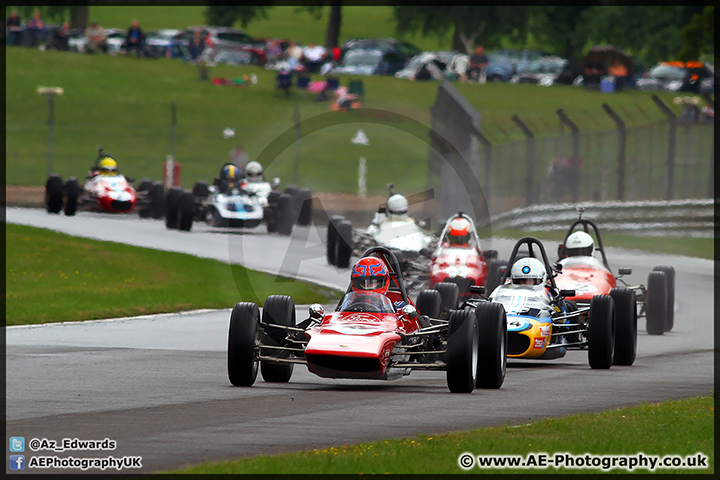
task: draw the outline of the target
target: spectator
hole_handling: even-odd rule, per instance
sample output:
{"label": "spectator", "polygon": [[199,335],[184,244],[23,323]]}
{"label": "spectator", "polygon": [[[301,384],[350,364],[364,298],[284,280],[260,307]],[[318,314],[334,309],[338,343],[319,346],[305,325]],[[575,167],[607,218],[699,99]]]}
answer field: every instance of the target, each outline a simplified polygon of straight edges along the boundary
{"label": "spectator", "polygon": [[484,46],[477,46],[475,53],[470,57],[466,71],[469,82],[474,83],[484,83],[485,69],[489,62],[488,58],[484,53]]}
{"label": "spectator", "polygon": [[626,66],[617,59],[616,59],[607,72],[615,79],[615,91],[620,91],[627,87],[628,74],[628,70]]}
{"label": "spectator", "polygon": [[8,45],[20,45],[21,41],[22,31],[22,23],[19,14],[17,10],[13,10],[8,18],[6,22],[6,32],[8,43]]}
{"label": "spectator", "polygon": [[194,31],[193,38],[188,45],[188,49],[190,56],[191,61],[196,61],[200,56],[204,48],[204,44],[202,36],[200,29],[195,29]]}
{"label": "spectator", "polygon": [[311,73],[317,73],[320,67],[327,57],[327,52],[325,48],[312,42],[302,50],[302,62],[306,69]]}
{"label": "spectator", "polygon": [[287,57],[288,62],[290,71],[296,70],[301,61],[303,57],[303,52],[302,48],[298,46],[295,42],[291,42],[290,46],[288,48],[285,53]]}
{"label": "spectator", "polygon": [[33,47],[40,43],[44,40],[44,37],[47,30],[47,27],[44,22],[41,18],[41,14],[39,10],[36,10],[33,16],[26,26],[28,30],[30,35],[30,46]]}
{"label": "spectator", "polygon": [[144,44],[145,39],[145,35],[139,24],[138,20],[133,20],[131,25],[127,32],[125,42],[125,54],[129,55],[133,49],[136,50],[138,57],[141,56]]}
{"label": "spectator", "polygon": [[50,48],[54,50],[65,51],[69,51],[69,36],[70,30],[69,25],[66,21],[60,29],[56,30],[54,34],[50,44]]}
{"label": "spectator", "polygon": [[267,61],[268,64],[272,64],[276,62],[281,56],[283,52],[279,41],[275,40],[271,40],[268,44],[266,55]]}
{"label": "spectator", "polygon": [[242,171],[244,172],[246,164],[249,160],[247,153],[244,150],[242,146],[238,144],[229,154],[229,158],[230,162],[236,166]]}
{"label": "spectator", "polygon": [[104,28],[100,26],[95,22],[91,22],[91,28],[86,31],[86,37],[88,41],[86,47],[86,52],[91,54],[96,52],[98,49],[104,53],[108,52],[107,34]]}
{"label": "spectator", "polygon": [[602,77],[606,75],[606,71],[601,62],[597,53],[593,51],[588,57],[583,70],[583,82],[586,87],[593,88],[598,88]]}

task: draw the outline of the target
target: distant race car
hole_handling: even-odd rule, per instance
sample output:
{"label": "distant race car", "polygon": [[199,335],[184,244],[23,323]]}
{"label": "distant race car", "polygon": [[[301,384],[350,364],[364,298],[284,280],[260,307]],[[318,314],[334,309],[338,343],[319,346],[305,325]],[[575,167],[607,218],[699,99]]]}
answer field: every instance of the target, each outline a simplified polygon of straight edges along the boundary
{"label": "distant race car", "polygon": [[294,186],[287,186],[284,192],[277,191],[281,179],[276,178],[271,182],[266,181],[259,163],[253,161],[248,163],[244,172],[231,163],[224,164],[219,175],[210,187],[205,181],[196,181],[192,191],[184,191],[177,187],[169,189],[166,199],[166,226],[171,229],[190,230],[194,221],[203,221],[213,227],[255,228],[262,223],[266,224],[267,232],[276,232],[282,235],[291,235],[294,225],[309,225],[312,220],[312,197],[309,189],[299,189]]}
{"label": "distant race car", "polygon": [[[231,313],[228,341],[228,377],[233,386],[250,386],[254,384],[259,368],[265,382],[284,383],[290,381],[294,364],[305,364],[311,373],[325,378],[390,380],[407,375],[413,370],[444,370],[450,392],[470,393],[476,388],[500,388],[505,378],[506,320],[502,306],[487,302],[472,310],[452,312],[447,320],[437,318],[441,300],[438,290],[423,290],[414,303],[408,296],[398,259],[389,248],[376,247],[366,250],[356,268],[369,266],[378,277],[359,277],[361,283],[367,279],[383,278],[385,291],[381,293],[358,290],[355,275],[345,295],[333,312],[325,314],[323,306],[317,304],[311,305],[308,318],[296,324],[294,302],[290,296],[274,295],[266,299],[261,313],[256,303],[238,302]],[[370,265],[360,265],[364,260],[369,260]]]}
{"label": "distant race car", "polygon": [[99,155],[95,165],[90,170],[82,187],[76,177],[70,177],[64,184],[60,175],[53,173],[48,177],[45,187],[45,204],[47,212],[56,214],[62,211],[68,216],[74,216],[78,210],[114,213],[130,213],[137,210],[141,216],[152,216],[156,218],[162,218],[164,199],[164,185],[160,182],[153,182],[147,179],[143,180],[137,191],[132,185],[134,178],[126,177],[118,172],[117,164],[113,158],[98,148]]}
{"label": "distant race car", "polygon": [[427,232],[421,222],[417,222],[408,215],[409,204],[407,198],[393,192],[393,184],[388,185],[389,195],[387,202],[379,207],[370,224],[365,230],[353,229],[352,223],[341,216],[334,216],[329,219],[326,242],[326,257],[329,264],[342,268],[349,268],[352,254],[358,255],[366,249],[375,246],[382,246],[392,250],[403,268],[403,273],[410,285],[410,290],[416,290],[417,286],[427,281],[428,271],[427,261],[432,253],[430,249],[434,241],[433,236]]}
{"label": "distant race car", "polygon": [[[649,273],[647,285],[630,286],[620,277],[633,273],[631,268],[619,268],[617,276],[613,275],[606,256],[599,230],[596,224],[590,220],[582,218],[583,209],[579,209],[580,217],[568,229],[564,242],[558,246],[558,262],[562,269],[556,280],[559,288],[575,290],[576,294],[570,298],[580,304],[587,304],[595,294],[613,294],[617,308],[634,308],[635,303],[640,307],[637,316],[647,318],[647,333],[653,335],[660,335],[673,329],[674,321],[675,267],[665,265],[657,266]],[[601,260],[594,258],[595,250],[600,252]],[[591,229],[596,242],[589,233]]]}
{"label": "distant race car", "polygon": [[[635,311],[624,302],[629,299],[627,295],[618,295],[616,291],[608,295],[592,295],[587,305],[579,306],[566,299],[576,296],[574,290],[560,290],[554,281],[558,270],[550,265],[543,244],[535,237],[524,237],[517,242],[510,256],[508,266],[501,279],[501,284],[488,294],[487,300],[502,304],[506,310],[508,337],[507,357],[527,359],[554,359],[564,357],[569,349],[587,349],[590,367],[594,369],[607,369],[614,365],[633,365],[636,356],[637,334],[635,326]],[[470,298],[460,305],[460,310],[473,310],[486,299]],[[470,289],[476,293],[485,293],[484,287],[475,286]],[[528,252],[527,256],[523,254],[523,250]]]}
{"label": "distant race car", "polygon": [[436,248],[431,256],[430,271],[430,287],[442,282],[449,282],[458,284],[460,294],[463,299],[470,294],[470,286],[475,285],[485,286],[488,273],[488,261],[497,258],[497,250],[482,250],[480,240],[473,220],[466,214],[459,212],[448,219],[440,235]]}

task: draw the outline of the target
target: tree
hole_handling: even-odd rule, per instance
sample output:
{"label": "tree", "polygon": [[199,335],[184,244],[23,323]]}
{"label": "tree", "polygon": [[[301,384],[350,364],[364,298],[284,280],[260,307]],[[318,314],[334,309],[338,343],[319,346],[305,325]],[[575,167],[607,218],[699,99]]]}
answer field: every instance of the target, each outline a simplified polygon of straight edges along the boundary
{"label": "tree", "polygon": [[[339,45],[339,39],[341,30],[342,18],[342,5],[333,3],[330,8],[330,14],[328,19],[328,23],[326,31],[325,48],[329,50]],[[320,5],[316,5],[312,6],[297,7],[294,12],[306,12],[313,16],[316,20],[321,18],[324,12],[324,6]]]}
{"label": "tree", "polygon": [[706,6],[701,13],[694,13],[690,20],[681,31],[681,37],[682,45],[677,54],[680,61],[698,60],[703,56],[714,56],[714,6]]}
{"label": "tree", "polygon": [[587,25],[593,23],[590,5],[570,5],[568,6],[538,6],[529,8],[530,22],[531,28],[541,44],[546,45],[545,50],[558,54],[570,60],[578,58],[588,40]]}
{"label": "tree", "polygon": [[208,5],[204,12],[207,23],[212,26],[233,27],[239,20],[243,29],[250,23],[259,19],[268,19],[268,10],[273,7],[264,5],[260,6],[230,5]]}
{"label": "tree", "polygon": [[71,29],[87,29],[89,9],[88,5],[80,6],[62,6],[58,5],[48,6],[26,6],[16,7],[22,18],[29,19],[36,10],[40,10],[42,18],[61,25],[64,21],[69,21]]}
{"label": "tree", "polygon": [[398,34],[420,32],[423,36],[436,35],[442,38],[452,33],[452,49],[465,52],[469,54],[473,52],[473,46],[477,43],[492,46],[498,45],[501,38],[506,37],[525,38],[527,30],[528,12],[527,8],[511,6],[495,5],[488,6],[394,6],[394,17]]}

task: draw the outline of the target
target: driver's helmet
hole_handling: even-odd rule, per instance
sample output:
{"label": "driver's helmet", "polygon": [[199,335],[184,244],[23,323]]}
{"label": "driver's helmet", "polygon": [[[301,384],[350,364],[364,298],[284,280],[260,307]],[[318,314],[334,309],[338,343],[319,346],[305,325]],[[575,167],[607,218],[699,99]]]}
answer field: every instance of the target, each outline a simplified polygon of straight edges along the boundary
{"label": "driver's helmet", "polygon": [[542,262],[535,258],[530,257],[526,257],[515,262],[511,269],[511,275],[512,283],[516,285],[539,285],[544,283],[547,278],[546,270]]}
{"label": "driver's helmet", "polygon": [[246,164],[245,170],[245,174],[248,181],[254,183],[261,182],[263,177],[263,169],[260,163],[256,161],[251,161]]}
{"label": "driver's helmet", "polygon": [[228,164],[222,167],[220,178],[221,176],[221,184],[224,190],[230,190],[235,188],[236,184],[241,180],[242,176],[240,168],[233,164]]}
{"label": "driver's helmet", "polygon": [[579,231],[571,234],[567,239],[565,243],[565,250],[568,256],[592,256],[594,251],[594,242],[592,237],[587,232]]}
{"label": "driver's helmet", "polygon": [[459,217],[452,220],[449,224],[449,228],[446,237],[450,246],[467,246],[471,236],[471,231],[472,227],[470,222],[465,218]]}
{"label": "driver's helmet", "polygon": [[112,157],[106,156],[101,159],[99,163],[99,174],[109,176],[118,174],[118,169],[116,161]]}
{"label": "driver's helmet", "polygon": [[387,202],[387,213],[394,215],[405,215],[408,213],[408,209],[409,205],[407,199],[403,196],[399,194],[394,194],[390,196]]}
{"label": "driver's helmet", "polygon": [[362,258],[354,265],[351,275],[351,283],[353,291],[360,294],[375,293],[384,294],[388,291],[390,278],[389,271],[383,260],[379,258],[370,256]]}

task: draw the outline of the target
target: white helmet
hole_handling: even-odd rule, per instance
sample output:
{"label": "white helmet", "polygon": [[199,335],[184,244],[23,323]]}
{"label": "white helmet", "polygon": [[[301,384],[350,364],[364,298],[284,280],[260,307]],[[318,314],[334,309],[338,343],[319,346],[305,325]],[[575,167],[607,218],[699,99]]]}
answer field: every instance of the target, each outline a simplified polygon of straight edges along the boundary
{"label": "white helmet", "polygon": [[249,182],[259,182],[262,180],[263,172],[262,166],[259,162],[255,161],[251,161],[246,164],[245,170],[245,174]]}
{"label": "white helmet", "polygon": [[390,196],[387,202],[387,211],[389,214],[400,215],[404,215],[408,213],[408,209],[409,205],[407,199],[403,196],[399,194],[394,194]]}
{"label": "white helmet", "polygon": [[544,283],[547,278],[546,270],[542,262],[537,259],[530,257],[526,257],[515,262],[511,269],[511,278],[513,284],[524,285],[522,284],[538,285]]}
{"label": "white helmet", "polygon": [[589,234],[582,231],[577,231],[568,236],[565,245],[567,256],[592,256],[594,251],[594,242],[592,238]]}

